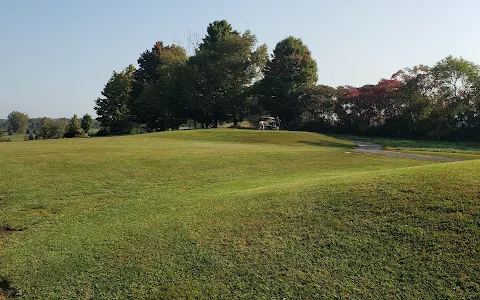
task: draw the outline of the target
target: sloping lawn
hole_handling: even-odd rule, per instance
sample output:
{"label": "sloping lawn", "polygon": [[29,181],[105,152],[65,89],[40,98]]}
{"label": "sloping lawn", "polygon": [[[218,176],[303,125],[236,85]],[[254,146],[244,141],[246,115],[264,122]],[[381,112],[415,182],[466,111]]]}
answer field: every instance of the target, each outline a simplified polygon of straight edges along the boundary
{"label": "sloping lawn", "polygon": [[312,133],[226,130],[197,130],[119,137],[80,139],[0,144],[2,163],[0,174],[0,284],[6,294],[28,299],[88,298],[101,299],[124,298],[136,299],[207,298],[396,298],[459,298],[474,297],[480,293],[479,227],[480,217],[480,161],[439,164],[433,162],[351,153],[352,143]]}

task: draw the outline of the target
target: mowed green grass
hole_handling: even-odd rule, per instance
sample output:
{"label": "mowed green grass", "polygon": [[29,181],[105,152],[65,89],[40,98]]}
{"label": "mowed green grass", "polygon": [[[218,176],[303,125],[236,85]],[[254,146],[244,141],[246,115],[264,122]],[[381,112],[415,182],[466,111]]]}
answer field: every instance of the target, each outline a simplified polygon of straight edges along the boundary
{"label": "mowed green grass", "polygon": [[12,142],[23,142],[25,134],[15,134],[11,135],[11,136],[6,133],[8,132],[3,132],[3,137],[4,139],[8,139],[8,137],[11,141]]}
{"label": "mowed green grass", "polygon": [[251,298],[473,298],[480,294],[480,199],[480,160],[440,164],[432,162],[371,155],[351,152],[351,143],[317,134],[300,132],[246,131],[224,129],[158,133],[132,136],[0,144],[2,167],[0,174],[0,227],[7,229],[0,232],[0,281],[9,282],[9,289],[15,289],[18,297],[46,299],[71,298],[92,299]]}

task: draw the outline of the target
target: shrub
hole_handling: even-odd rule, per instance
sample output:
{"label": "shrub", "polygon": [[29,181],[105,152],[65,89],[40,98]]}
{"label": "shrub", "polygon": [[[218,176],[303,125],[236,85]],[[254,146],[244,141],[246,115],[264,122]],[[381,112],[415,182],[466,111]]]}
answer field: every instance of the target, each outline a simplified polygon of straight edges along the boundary
{"label": "shrub", "polygon": [[42,126],[39,132],[38,136],[39,136],[44,139],[55,139],[62,138],[65,133],[65,128],[67,124],[62,120],[59,119],[55,120],[47,118],[43,118],[42,121]]}

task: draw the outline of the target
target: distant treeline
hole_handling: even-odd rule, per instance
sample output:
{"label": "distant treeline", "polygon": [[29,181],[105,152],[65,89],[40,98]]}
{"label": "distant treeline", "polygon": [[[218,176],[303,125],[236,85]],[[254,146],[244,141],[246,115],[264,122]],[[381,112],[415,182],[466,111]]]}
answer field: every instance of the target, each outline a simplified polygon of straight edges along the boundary
{"label": "distant treeline", "polygon": [[80,119],[75,115],[70,119],[64,118],[52,119],[54,118],[29,118],[27,114],[18,111],[14,111],[9,114],[7,119],[0,119],[0,142],[7,142],[12,140],[8,136],[16,134],[24,135],[24,140],[48,139],[52,139],[76,137],[86,137],[90,133],[95,133],[100,129],[100,125],[99,121],[93,119],[90,115],[86,114]]}

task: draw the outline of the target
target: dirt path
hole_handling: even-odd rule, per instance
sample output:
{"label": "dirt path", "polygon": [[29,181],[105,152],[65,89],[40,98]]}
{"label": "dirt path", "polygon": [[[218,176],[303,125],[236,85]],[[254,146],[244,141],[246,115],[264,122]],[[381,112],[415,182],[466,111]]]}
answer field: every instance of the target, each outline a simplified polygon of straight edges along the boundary
{"label": "dirt path", "polygon": [[383,150],[382,146],[377,144],[370,143],[352,140],[351,142],[355,143],[358,147],[352,151],[363,153],[368,153],[387,156],[407,158],[423,160],[437,161],[444,162],[449,162],[462,161],[459,159],[457,159],[442,157],[415,154],[389,151]]}

